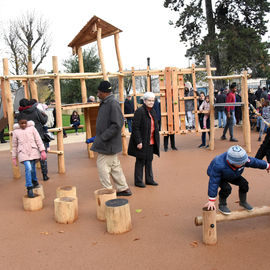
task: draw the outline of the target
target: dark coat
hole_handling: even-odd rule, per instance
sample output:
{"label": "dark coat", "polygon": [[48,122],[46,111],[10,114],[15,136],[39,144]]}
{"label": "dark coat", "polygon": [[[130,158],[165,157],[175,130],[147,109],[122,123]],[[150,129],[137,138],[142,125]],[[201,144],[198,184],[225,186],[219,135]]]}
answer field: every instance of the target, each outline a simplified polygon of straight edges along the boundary
{"label": "dark coat", "polygon": [[[140,108],[136,110],[134,116],[132,126],[132,131],[129,143],[128,152],[129,155],[142,159],[152,160],[153,156],[151,151],[149,151],[150,145],[151,121],[148,111],[144,103]],[[160,144],[159,129],[157,116],[155,111],[153,108],[149,111],[154,120],[155,127],[154,136],[154,141],[155,141],[153,149],[153,153],[159,156],[160,152],[159,151]],[[136,145],[142,143],[142,149],[138,149]]]}
{"label": "dark coat", "polygon": [[[221,93],[217,95],[216,99],[216,103],[226,103],[226,94],[223,92],[221,92]],[[225,111],[225,107],[223,106],[221,107],[217,106],[217,111]]]}
{"label": "dark coat", "polygon": [[[130,100],[126,99],[124,103],[124,113],[127,114],[133,114],[134,112],[134,104],[132,100]],[[131,117],[126,117],[129,118],[133,118]]]}
{"label": "dark coat", "polygon": [[115,100],[112,94],[101,101],[97,118],[96,123],[96,136],[93,144],[91,148],[92,151],[107,155],[112,155],[121,152],[122,148],[121,132],[124,122],[124,118],[119,105],[118,101]]}
{"label": "dark coat", "polygon": [[24,116],[27,121],[31,120],[35,123],[35,127],[37,130],[40,136],[43,141],[46,141],[44,135],[44,131],[43,126],[46,124],[48,117],[45,113],[42,113],[34,104],[32,107],[25,109],[22,110],[21,109],[20,114]]}
{"label": "dark coat", "polygon": [[70,118],[70,124],[74,124],[72,123],[79,121],[80,123],[80,116],[78,115],[71,115]]}

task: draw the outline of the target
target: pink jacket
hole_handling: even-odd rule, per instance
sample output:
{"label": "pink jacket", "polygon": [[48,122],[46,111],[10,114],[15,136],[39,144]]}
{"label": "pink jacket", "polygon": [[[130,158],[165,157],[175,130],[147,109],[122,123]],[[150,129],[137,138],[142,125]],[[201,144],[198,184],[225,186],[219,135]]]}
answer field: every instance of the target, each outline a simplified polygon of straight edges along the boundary
{"label": "pink jacket", "polygon": [[206,111],[210,111],[210,103],[205,101],[206,100],[204,100],[199,108],[200,112],[201,110],[204,111],[202,110]]}
{"label": "pink jacket", "polygon": [[29,121],[27,122],[27,126],[25,129],[21,129],[19,125],[20,124],[15,124],[14,127],[12,143],[12,156],[13,158],[17,156],[18,156],[19,163],[20,162],[31,160],[40,159],[40,152],[45,150],[44,144],[43,143],[39,134],[34,126],[35,125],[33,121]]}

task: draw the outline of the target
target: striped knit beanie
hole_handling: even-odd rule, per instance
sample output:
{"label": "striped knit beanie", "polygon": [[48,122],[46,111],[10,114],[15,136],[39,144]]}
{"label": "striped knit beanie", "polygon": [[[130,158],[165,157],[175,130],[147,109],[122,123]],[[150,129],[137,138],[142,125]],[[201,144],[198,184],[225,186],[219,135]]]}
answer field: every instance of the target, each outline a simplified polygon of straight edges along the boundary
{"label": "striped knit beanie", "polygon": [[238,145],[236,145],[231,147],[230,147],[227,152],[227,160],[230,164],[237,165],[241,165],[245,164],[248,160],[248,156],[246,152],[243,148]]}

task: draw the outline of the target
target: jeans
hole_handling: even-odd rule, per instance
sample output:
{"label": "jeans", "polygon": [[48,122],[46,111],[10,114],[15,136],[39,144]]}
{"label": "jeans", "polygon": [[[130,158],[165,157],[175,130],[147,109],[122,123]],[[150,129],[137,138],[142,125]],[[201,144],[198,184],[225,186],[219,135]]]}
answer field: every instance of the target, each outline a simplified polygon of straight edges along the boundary
{"label": "jeans", "polygon": [[128,129],[131,134],[132,131],[132,118],[127,118]]}
{"label": "jeans", "polygon": [[233,127],[235,124],[236,123],[235,116],[234,112],[231,112],[231,114],[230,118],[227,118],[226,125],[223,132],[223,136],[226,136],[227,131],[229,128],[230,137],[233,138],[234,138],[233,135]]}
{"label": "jeans", "polygon": [[74,127],[77,134],[78,130],[78,126],[80,125],[80,121],[75,121],[77,122],[73,122],[72,127]]}
{"label": "jeans", "polygon": [[191,128],[195,126],[195,118],[193,113],[191,112],[193,111],[186,111],[186,120],[185,118],[186,122],[186,128]]}
{"label": "jeans", "polygon": [[37,181],[36,171],[35,164],[35,160],[31,160],[29,161],[24,161],[23,163],[25,167],[25,178],[26,182],[25,186],[27,187],[31,187],[33,186],[32,181]]}
{"label": "jeans", "polygon": [[[206,132],[202,132],[201,138],[202,142],[202,145],[205,146],[206,146]],[[210,117],[209,117],[206,122],[206,128],[209,129],[210,129]],[[202,115],[199,119],[201,129],[202,127],[203,129],[203,117]],[[210,132],[208,132],[209,138],[210,140]]]}
{"label": "jeans", "polygon": [[[224,128],[226,124],[227,117],[226,116],[225,111],[218,111],[218,123],[219,127],[223,127]],[[223,122],[223,126],[222,124],[221,122]]]}

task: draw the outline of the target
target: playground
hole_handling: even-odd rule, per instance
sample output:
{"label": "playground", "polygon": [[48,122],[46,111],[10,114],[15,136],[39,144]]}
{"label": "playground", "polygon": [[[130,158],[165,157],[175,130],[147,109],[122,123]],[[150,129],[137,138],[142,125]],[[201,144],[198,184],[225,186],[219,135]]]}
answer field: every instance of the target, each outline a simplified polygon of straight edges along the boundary
{"label": "playground", "polygon": [[[133,229],[129,232],[118,235],[107,234],[105,222],[97,221],[94,193],[100,186],[98,178],[95,159],[89,159],[85,147],[83,135],[74,137],[82,142],[65,143],[66,160],[67,170],[66,174],[58,174],[55,154],[48,157],[51,181],[42,182],[45,192],[44,207],[41,211],[29,212],[23,211],[21,199],[24,191],[24,178],[12,180],[12,172],[9,159],[9,150],[1,151],[1,178],[0,187],[1,223],[0,269],[138,269],[269,269],[268,251],[270,239],[269,228],[269,216],[259,217],[236,221],[224,222],[218,225],[218,243],[212,247],[202,244],[202,228],[194,226],[194,217],[200,215],[202,207],[208,201],[207,192],[208,178],[206,174],[207,166],[214,156],[223,152],[232,144],[228,141],[219,141],[221,129],[216,132],[216,149],[212,151],[197,148],[201,137],[195,134],[176,136],[176,145],[180,151],[161,152],[161,156],[153,161],[155,179],[160,183],[159,187],[135,188],[133,182],[133,165],[135,160],[131,157],[119,155],[123,170],[133,193],[129,199]],[[56,188],[62,185],[76,185],[79,204],[79,218],[74,224],[65,225],[56,223],[54,219],[53,206]],[[269,175],[264,171],[246,168],[244,174],[250,182],[249,201],[254,206],[269,205]],[[239,210],[237,188],[233,186],[233,190],[228,202],[231,210]],[[254,156],[259,144],[256,133],[251,134],[252,149],[251,156]],[[236,137],[240,139],[239,144],[243,145],[241,127],[235,128]]]}

